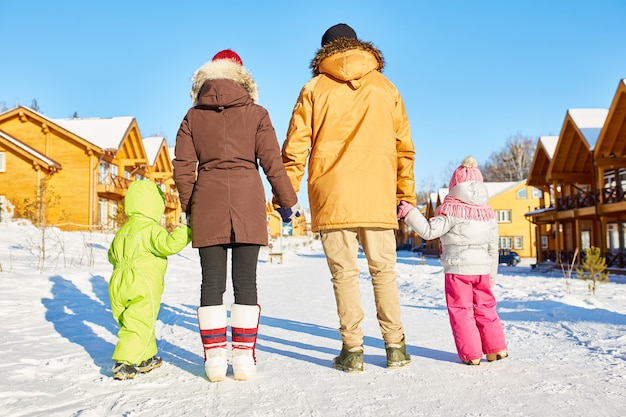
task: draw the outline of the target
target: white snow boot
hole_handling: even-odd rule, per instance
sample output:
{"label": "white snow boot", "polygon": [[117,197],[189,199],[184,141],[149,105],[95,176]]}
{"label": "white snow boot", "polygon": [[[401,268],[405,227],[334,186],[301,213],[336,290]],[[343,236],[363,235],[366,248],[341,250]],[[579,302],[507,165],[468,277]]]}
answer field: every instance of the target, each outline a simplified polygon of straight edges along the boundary
{"label": "white snow boot", "polygon": [[227,321],[227,314],[225,305],[199,307],[197,311],[199,327],[203,346],[205,361],[205,372],[210,382],[219,382],[224,380],[227,372],[228,364],[228,357],[226,333]]}
{"label": "white snow boot", "polygon": [[231,308],[231,324],[232,346],[232,366],[235,380],[247,380],[253,377],[256,373],[256,361],[255,352],[259,320],[260,318],[260,306],[256,305],[247,305],[233,304]]}

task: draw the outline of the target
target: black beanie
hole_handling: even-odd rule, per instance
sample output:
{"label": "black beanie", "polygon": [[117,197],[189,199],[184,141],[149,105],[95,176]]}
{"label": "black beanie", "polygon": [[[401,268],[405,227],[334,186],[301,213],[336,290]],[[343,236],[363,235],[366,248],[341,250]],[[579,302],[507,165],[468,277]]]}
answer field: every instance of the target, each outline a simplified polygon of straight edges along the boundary
{"label": "black beanie", "polygon": [[344,23],[340,23],[335,25],[331,27],[326,31],[322,37],[321,43],[322,47],[335,40],[339,38],[344,38],[357,39],[357,35],[355,31],[351,27]]}

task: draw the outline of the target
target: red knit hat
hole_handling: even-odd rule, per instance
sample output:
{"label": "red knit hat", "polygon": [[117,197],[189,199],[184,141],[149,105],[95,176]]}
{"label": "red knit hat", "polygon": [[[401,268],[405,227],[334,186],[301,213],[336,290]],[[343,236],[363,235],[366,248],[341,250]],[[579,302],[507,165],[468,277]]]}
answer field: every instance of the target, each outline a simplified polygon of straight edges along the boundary
{"label": "red knit hat", "polygon": [[243,66],[242,60],[241,59],[238,54],[233,51],[230,49],[226,49],[217,53],[212,59],[212,61],[214,61],[222,59],[229,59],[233,61],[242,66]]}
{"label": "red knit hat", "polygon": [[483,178],[482,174],[478,168],[477,160],[471,156],[467,156],[463,161],[459,167],[455,170],[450,181],[449,185],[449,189],[451,189],[456,185],[463,182],[472,181],[483,182]]}

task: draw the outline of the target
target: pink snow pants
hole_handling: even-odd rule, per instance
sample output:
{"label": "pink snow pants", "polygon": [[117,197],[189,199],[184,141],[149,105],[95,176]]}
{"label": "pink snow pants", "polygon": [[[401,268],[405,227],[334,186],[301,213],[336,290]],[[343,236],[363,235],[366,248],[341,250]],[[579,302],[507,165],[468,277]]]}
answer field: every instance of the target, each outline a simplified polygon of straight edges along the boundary
{"label": "pink snow pants", "polygon": [[482,358],[483,354],[496,353],[507,349],[503,328],[499,317],[496,311],[496,301],[490,287],[490,278],[488,274],[478,275],[445,274],[445,293],[450,322],[458,354],[461,360],[470,360]]}

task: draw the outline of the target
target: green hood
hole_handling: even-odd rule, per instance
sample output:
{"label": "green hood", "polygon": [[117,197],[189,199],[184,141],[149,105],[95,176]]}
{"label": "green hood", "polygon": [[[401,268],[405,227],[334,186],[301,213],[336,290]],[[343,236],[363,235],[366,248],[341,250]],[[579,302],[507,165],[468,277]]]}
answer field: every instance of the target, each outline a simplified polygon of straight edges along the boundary
{"label": "green hood", "polygon": [[159,222],[165,210],[165,201],[163,193],[157,185],[151,181],[147,180],[139,180],[131,183],[125,195],[125,213],[128,218],[134,215],[139,214]]}

